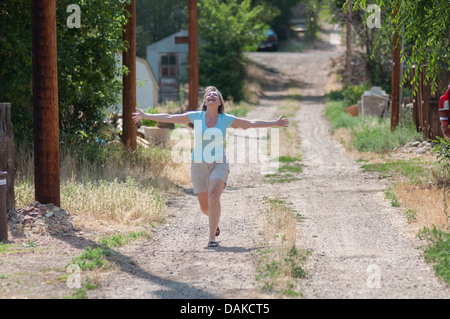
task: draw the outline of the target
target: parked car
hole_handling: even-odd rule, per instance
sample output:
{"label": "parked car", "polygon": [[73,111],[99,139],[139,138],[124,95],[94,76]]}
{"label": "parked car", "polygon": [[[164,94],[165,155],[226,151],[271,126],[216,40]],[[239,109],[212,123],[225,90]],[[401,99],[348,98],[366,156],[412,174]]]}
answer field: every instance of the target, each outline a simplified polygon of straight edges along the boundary
{"label": "parked car", "polygon": [[268,50],[273,51],[277,51],[278,47],[278,39],[277,35],[272,29],[268,29],[267,31],[266,29],[266,39],[259,45],[258,50],[259,51]]}

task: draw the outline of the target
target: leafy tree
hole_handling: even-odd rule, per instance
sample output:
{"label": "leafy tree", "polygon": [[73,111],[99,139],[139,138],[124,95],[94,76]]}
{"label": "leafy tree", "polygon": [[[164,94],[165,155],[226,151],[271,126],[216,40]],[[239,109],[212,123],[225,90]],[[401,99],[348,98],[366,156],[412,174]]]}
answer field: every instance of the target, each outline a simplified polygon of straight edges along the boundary
{"label": "leafy tree", "polygon": [[12,121],[14,126],[15,140],[20,140],[25,132],[33,131],[33,113],[31,90],[32,65],[31,46],[31,10],[30,1],[18,0],[0,2],[0,102],[11,102],[12,112]]}
{"label": "leafy tree", "polygon": [[[67,19],[71,13],[67,13],[67,6],[75,1],[69,0],[57,0],[58,83],[60,122],[60,129],[62,138],[75,136],[78,131],[91,132],[99,128],[106,108],[116,103],[122,88],[121,81],[122,69],[117,65],[116,54],[126,48],[122,37],[125,19],[124,9],[127,0],[93,1],[81,0],[77,2],[81,10],[81,28],[68,28]],[[32,140],[33,125],[31,81],[32,77],[31,26],[31,5],[29,0],[14,0],[0,2],[0,84],[0,100],[11,102],[12,108],[12,119],[17,143],[26,138]]]}
{"label": "leafy tree", "polygon": [[309,3],[316,0],[253,0],[254,4],[264,5],[268,8],[265,12],[271,12],[276,15],[272,19],[268,20],[271,27],[277,34],[280,40],[283,40],[287,38],[290,32],[291,27],[290,22],[292,15],[291,9],[299,3]]}
{"label": "leafy tree", "polygon": [[81,28],[68,28],[66,22],[67,17],[66,8],[74,0],[60,0],[57,4],[58,60],[59,100],[62,133],[71,136],[78,131],[87,132],[99,127],[108,107],[117,103],[122,89],[121,75],[122,71],[117,63],[117,54],[126,49],[123,39],[123,26],[127,20],[123,11],[127,0],[93,1],[81,1],[80,5],[81,13]]}
{"label": "leafy tree", "polygon": [[[391,89],[392,45],[392,36],[385,34],[383,29],[375,28],[367,28],[366,23],[368,17],[364,9],[354,9],[351,15],[352,41],[352,47],[361,48],[357,50],[353,50],[352,55],[357,55],[365,64],[352,68],[352,75],[363,79],[373,85],[380,86],[389,93]],[[346,27],[347,19],[347,0],[317,0],[330,15],[330,22]],[[381,20],[387,19],[384,9],[381,13]],[[356,85],[361,83],[352,83]]]}
{"label": "leafy tree", "polygon": [[[417,65],[418,71],[424,71],[426,81],[431,85],[433,94],[437,87],[437,82],[445,69],[450,71],[450,17],[448,8],[449,4],[448,0],[435,0],[431,1],[425,0],[412,1],[392,0],[372,0],[368,3],[367,0],[354,0],[353,9],[364,9],[370,4],[375,4],[385,11],[385,19],[382,19],[382,24],[381,28],[383,36],[391,39],[395,32],[403,36],[405,47],[402,53],[402,62],[406,62],[408,67],[405,74],[405,79],[409,74],[413,65]],[[416,73],[411,83],[417,84],[419,80],[419,72]],[[394,19],[394,9],[399,7],[399,12]]]}
{"label": "leafy tree", "polygon": [[250,0],[229,0],[225,2],[218,0],[200,0],[198,4],[199,8],[199,16],[198,25],[201,42],[199,64],[200,84],[204,86],[213,85],[219,88],[226,99],[231,96],[237,101],[243,99],[243,82],[245,75],[245,59],[243,53],[245,49],[255,49],[260,42],[265,38],[264,31],[267,27],[266,20],[268,16],[263,5],[252,6]]}

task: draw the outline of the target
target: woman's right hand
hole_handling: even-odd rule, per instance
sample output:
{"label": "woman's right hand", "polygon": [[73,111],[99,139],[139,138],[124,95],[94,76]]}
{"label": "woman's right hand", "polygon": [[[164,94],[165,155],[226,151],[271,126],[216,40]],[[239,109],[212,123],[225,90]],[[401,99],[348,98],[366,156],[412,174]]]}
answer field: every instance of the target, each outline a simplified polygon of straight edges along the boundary
{"label": "woman's right hand", "polygon": [[137,108],[136,107],[136,112],[132,114],[132,118],[135,123],[137,123],[143,119],[145,113],[141,110]]}

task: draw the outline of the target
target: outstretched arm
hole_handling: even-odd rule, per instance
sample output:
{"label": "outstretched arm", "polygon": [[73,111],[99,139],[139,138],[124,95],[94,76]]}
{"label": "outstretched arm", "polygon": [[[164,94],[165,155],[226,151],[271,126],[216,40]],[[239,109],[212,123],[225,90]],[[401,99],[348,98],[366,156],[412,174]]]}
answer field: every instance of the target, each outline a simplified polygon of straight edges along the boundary
{"label": "outstretched arm", "polygon": [[277,120],[270,121],[262,120],[250,120],[239,118],[235,118],[232,125],[230,126],[233,128],[239,128],[243,129],[254,128],[275,127],[285,127],[289,126],[289,121],[287,118],[283,118],[282,114]]}
{"label": "outstretched arm", "polygon": [[136,123],[143,119],[149,119],[154,121],[161,122],[179,124],[186,124],[190,123],[190,120],[187,114],[188,113],[178,114],[168,114],[164,113],[156,114],[151,114],[145,113],[141,110],[137,108],[136,107],[136,112],[132,114],[132,118],[135,123]]}

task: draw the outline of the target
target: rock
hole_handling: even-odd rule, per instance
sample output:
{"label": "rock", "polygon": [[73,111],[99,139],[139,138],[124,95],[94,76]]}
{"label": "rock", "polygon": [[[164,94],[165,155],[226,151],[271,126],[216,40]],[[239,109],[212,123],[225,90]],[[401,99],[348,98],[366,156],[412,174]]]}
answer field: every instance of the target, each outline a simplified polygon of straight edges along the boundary
{"label": "rock", "polygon": [[418,154],[422,154],[426,153],[426,150],[423,148],[418,148],[414,151]]}
{"label": "rock", "polygon": [[384,91],[379,87],[372,87],[369,91],[365,91],[361,98],[362,99],[361,110],[360,114],[368,114],[378,116],[382,116],[386,110],[388,101],[388,96],[385,91]]}
{"label": "rock", "polygon": [[[36,201],[29,206],[8,212],[8,219],[10,226],[11,233],[15,236],[21,236],[27,232],[31,234],[37,234],[42,236],[50,234],[53,235],[62,235],[69,236],[76,232],[78,232],[82,229],[76,228],[73,224],[71,214],[60,207],[56,206],[53,204],[42,204]],[[81,232],[79,235],[83,235]]]}
{"label": "rock", "polygon": [[54,206],[51,211],[54,212],[61,212],[62,210],[60,207]]}
{"label": "rock", "polygon": [[27,215],[25,216],[24,216],[23,220],[24,222],[28,222],[34,220],[34,217]]}
{"label": "rock", "polygon": [[415,142],[411,142],[410,145],[412,147],[417,147],[422,143],[419,141],[413,141]]}

